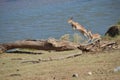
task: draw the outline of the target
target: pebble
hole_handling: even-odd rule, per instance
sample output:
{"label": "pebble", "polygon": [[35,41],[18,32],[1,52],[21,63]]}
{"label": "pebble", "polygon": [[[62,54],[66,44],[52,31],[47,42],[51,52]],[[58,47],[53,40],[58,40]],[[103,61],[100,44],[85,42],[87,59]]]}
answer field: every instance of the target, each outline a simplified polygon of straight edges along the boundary
{"label": "pebble", "polygon": [[12,74],[9,76],[21,76],[21,74]]}
{"label": "pebble", "polygon": [[16,71],[19,71],[19,69],[16,69]]}
{"label": "pebble", "polygon": [[115,72],[116,72],[120,71],[120,66],[119,66],[115,68],[114,71]]}
{"label": "pebble", "polygon": [[76,77],[77,79],[78,75],[77,73],[76,73],[72,75],[72,77]]}
{"label": "pebble", "polygon": [[88,75],[92,75],[92,72],[88,72]]}

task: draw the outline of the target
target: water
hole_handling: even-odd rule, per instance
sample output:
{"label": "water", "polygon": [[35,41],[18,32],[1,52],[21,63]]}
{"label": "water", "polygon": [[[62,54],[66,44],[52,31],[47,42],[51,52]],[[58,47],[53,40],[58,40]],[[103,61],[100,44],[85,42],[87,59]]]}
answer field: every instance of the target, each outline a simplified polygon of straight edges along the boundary
{"label": "water", "polygon": [[19,40],[28,39],[46,39],[50,37],[59,38],[64,34],[72,34],[76,32],[72,30],[71,26],[67,23],[67,19],[72,16],[74,17],[74,20],[80,23],[88,29],[92,30],[95,33],[100,33],[102,36],[108,28],[110,26],[120,20],[120,0],[0,0],[0,42],[6,42]]}

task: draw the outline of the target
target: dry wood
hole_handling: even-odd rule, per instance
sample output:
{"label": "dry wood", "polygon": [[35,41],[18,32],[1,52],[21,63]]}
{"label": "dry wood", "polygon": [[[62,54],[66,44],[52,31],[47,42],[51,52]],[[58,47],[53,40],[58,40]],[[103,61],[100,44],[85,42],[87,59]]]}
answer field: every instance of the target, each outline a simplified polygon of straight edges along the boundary
{"label": "dry wood", "polygon": [[46,40],[24,40],[8,43],[6,43],[0,44],[0,51],[1,53],[11,49],[20,48],[28,48],[32,49],[45,50],[54,50],[59,51],[72,50],[77,48],[77,44],[76,46],[74,43],[67,41],[61,41],[54,39],[50,39]]}
{"label": "dry wood", "polygon": [[68,41],[65,41],[53,39],[49,39],[47,40],[25,40],[19,41],[8,43],[6,43],[0,44],[0,53],[2,53],[8,50],[18,48],[26,48],[35,49],[42,50],[46,50],[50,51],[48,50],[63,51],[72,50],[76,49],[80,49],[80,50],[88,52],[92,51],[92,52],[96,51],[100,51],[106,49],[104,48],[109,48],[114,49],[118,47],[118,44],[116,42],[112,42],[96,41],[86,45],[80,44],[76,44],[72,42]]}
{"label": "dry wood", "polygon": [[102,51],[106,49],[106,48],[113,49],[117,49],[118,48],[118,44],[115,42],[101,41],[102,42],[98,41],[96,41],[92,43],[87,45],[80,45],[78,48],[83,51],[87,52],[91,52]]}
{"label": "dry wood", "polygon": [[61,60],[65,59],[72,58],[79,56],[83,53],[81,52],[78,53],[74,54],[76,53],[68,55],[62,57],[56,58],[51,58],[51,57],[47,59],[40,59],[33,61],[34,60],[30,61],[24,61],[21,63],[36,63],[45,62],[52,61]]}

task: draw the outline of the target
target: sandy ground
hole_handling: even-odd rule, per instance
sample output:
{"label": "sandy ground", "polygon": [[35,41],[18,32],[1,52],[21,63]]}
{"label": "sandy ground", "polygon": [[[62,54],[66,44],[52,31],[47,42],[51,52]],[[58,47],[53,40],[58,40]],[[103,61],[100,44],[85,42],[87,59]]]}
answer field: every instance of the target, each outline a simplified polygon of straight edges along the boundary
{"label": "sandy ground", "polygon": [[43,59],[45,59],[59,57],[75,53],[80,53],[82,52],[78,50],[75,50],[71,51],[57,52],[51,51],[53,52],[41,51],[36,51],[44,54],[35,54],[37,55],[32,54],[28,54],[22,53],[24,54],[16,53],[8,53],[0,54],[0,80],[119,80],[120,78],[120,70],[116,71],[114,71],[114,69],[120,66],[120,50],[113,50],[96,53],[97,54],[91,53],[85,53],[80,56],[62,60],[54,61],[42,62],[36,63],[38,62],[31,62],[33,61],[37,61],[42,58]]}

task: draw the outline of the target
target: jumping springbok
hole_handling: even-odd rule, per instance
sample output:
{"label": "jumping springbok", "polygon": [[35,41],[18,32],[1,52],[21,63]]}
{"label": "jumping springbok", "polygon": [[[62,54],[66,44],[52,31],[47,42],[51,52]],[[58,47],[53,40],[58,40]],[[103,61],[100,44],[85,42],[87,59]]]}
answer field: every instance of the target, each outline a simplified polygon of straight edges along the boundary
{"label": "jumping springbok", "polygon": [[77,30],[81,32],[85,37],[89,39],[90,38],[88,33],[87,30],[88,29],[86,29],[81,25],[79,23],[72,20],[73,18],[72,16],[69,20],[68,18],[68,23],[71,24],[72,28]]}
{"label": "jumping springbok", "polygon": [[89,41],[96,41],[101,40],[101,35],[97,33],[95,34],[91,34],[93,33],[89,30],[88,32],[90,39]]}

